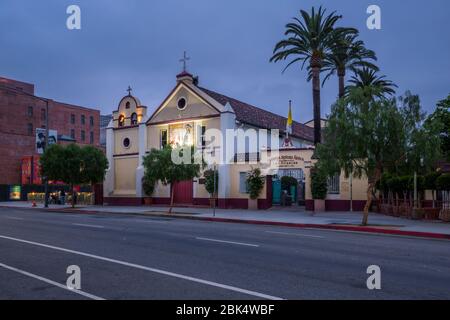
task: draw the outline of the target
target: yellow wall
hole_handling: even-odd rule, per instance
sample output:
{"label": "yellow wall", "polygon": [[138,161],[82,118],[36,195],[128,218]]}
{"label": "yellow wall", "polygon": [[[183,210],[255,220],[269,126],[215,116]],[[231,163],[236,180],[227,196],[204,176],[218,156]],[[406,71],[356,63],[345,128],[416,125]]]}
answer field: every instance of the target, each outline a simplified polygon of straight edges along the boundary
{"label": "yellow wall", "polygon": [[[257,167],[257,165],[241,164],[236,164],[231,167],[231,168],[230,172],[231,176],[230,180],[231,184],[230,198],[237,199],[249,199],[249,195],[247,193],[243,193],[239,192],[240,173],[243,172],[250,172],[252,169]],[[265,182],[263,189],[260,194],[259,199],[266,199],[267,187],[266,189],[266,184]]]}
{"label": "yellow wall", "polygon": [[[138,129],[137,127],[134,127],[130,128],[118,130],[115,130],[115,145],[114,154],[117,155],[134,153],[138,153],[139,151]],[[125,148],[123,144],[123,141],[125,138],[129,138],[131,143],[129,148]]]}
{"label": "yellow wall", "polygon": [[[192,118],[210,116],[219,114],[216,110],[205,103],[195,95],[190,92],[185,86],[181,86],[163,106],[152,118],[149,123],[153,123],[168,122],[176,120],[190,119]],[[187,107],[183,110],[179,110],[177,107],[177,102],[180,97],[185,97],[187,100]]]}
{"label": "yellow wall", "polygon": [[136,170],[138,163],[138,157],[125,157],[123,158],[117,158],[114,160],[115,176],[115,180],[114,195],[119,195],[136,196],[136,187],[135,183],[136,179]]}

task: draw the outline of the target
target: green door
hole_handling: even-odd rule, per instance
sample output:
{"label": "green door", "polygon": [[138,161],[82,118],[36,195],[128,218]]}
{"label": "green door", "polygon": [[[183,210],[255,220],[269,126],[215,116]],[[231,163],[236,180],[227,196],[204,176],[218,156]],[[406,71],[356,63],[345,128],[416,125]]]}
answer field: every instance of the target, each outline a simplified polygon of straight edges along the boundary
{"label": "green door", "polygon": [[297,187],[295,186],[290,186],[290,194],[292,198],[292,203],[295,204],[296,204],[298,199],[297,198]]}
{"label": "green door", "polygon": [[272,199],[272,204],[277,204],[277,205],[281,204],[281,180],[273,180],[272,185],[272,190],[273,194]]}

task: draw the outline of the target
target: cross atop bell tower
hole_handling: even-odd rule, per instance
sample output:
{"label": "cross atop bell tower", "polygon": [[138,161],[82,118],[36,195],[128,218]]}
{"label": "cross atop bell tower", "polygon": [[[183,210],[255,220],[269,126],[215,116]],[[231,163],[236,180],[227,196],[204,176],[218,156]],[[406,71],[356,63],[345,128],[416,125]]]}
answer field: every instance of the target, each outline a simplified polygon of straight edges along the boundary
{"label": "cross atop bell tower", "polygon": [[183,58],[179,60],[179,61],[183,63],[183,72],[187,72],[187,60],[188,62],[191,58],[187,56],[187,52],[185,51],[184,50]]}
{"label": "cross atop bell tower", "polygon": [[131,96],[132,89],[131,86],[128,86],[128,87],[127,91],[129,96]]}

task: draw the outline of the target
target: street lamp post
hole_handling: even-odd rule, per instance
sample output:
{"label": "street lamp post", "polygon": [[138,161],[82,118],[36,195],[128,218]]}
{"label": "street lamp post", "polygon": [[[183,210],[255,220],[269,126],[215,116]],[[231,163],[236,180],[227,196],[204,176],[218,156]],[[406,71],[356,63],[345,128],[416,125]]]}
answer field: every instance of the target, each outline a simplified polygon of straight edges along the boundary
{"label": "street lamp post", "polygon": [[[47,148],[48,148],[49,138],[49,104],[47,99],[45,100],[46,104],[46,129],[45,144],[44,153]],[[45,177],[45,192],[44,207],[47,208],[48,208],[49,204],[49,198],[48,183],[48,179],[49,178]]]}

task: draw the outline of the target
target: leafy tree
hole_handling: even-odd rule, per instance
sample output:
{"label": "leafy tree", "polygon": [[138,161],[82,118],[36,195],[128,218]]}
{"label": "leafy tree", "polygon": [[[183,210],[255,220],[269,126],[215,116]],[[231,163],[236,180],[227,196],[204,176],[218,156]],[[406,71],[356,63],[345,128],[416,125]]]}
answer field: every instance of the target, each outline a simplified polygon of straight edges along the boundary
{"label": "leafy tree", "polygon": [[[431,131],[427,131],[421,126],[424,115],[421,110],[419,98],[408,93],[402,99],[370,99],[365,93],[363,88],[358,88],[351,91],[350,95],[344,99],[340,99],[333,107],[325,132],[325,143],[316,147],[320,165],[330,175],[340,173],[342,169],[347,177],[352,173],[358,177],[366,176],[368,180],[367,199],[362,224],[367,226],[369,210],[372,202],[375,187],[384,172],[395,172],[400,166],[417,169],[418,167],[428,168],[432,166],[436,159],[436,152],[428,153],[436,144],[438,137]],[[408,159],[409,164],[405,165]]]}
{"label": "leafy tree", "polygon": [[218,170],[214,170],[210,169],[204,172],[205,182],[205,188],[208,193],[213,197],[217,194],[218,190],[218,186],[219,176]]}
{"label": "leafy tree", "polygon": [[44,177],[48,180],[52,181],[56,181],[61,180],[65,167],[65,150],[63,146],[57,144],[53,144],[46,149],[44,153],[40,158],[40,165],[41,173],[42,177]]}
{"label": "leafy tree", "polygon": [[[71,144],[65,147],[60,145],[53,145],[46,150],[40,160],[41,170],[41,174],[50,180],[59,181],[63,181],[71,186],[72,194],[74,194],[74,185],[81,184],[95,184],[103,181],[108,164],[107,160],[101,151],[91,146],[81,147],[75,144]],[[72,195],[72,207],[75,207],[75,197]]]}
{"label": "leafy tree", "polygon": [[261,170],[258,168],[254,168],[248,173],[247,178],[247,182],[249,193],[251,199],[254,200],[258,199],[259,196],[264,186],[265,180],[264,176],[262,176]]}
{"label": "leafy tree", "polygon": [[[369,60],[377,61],[377,59],[374,51],[366,49],[363,41],[357,39],[358,35],[357,33],[342,33],[335,37],[333,48],[332,46],[331,51],[324,60],[324,63],[322,71],[327,73],[322,83],[322,86],[333,75],[337,74],[339,87],[339,99],[345,96],[345,78],[347,70],[355,72],[363,67],[371,70],[378,71],[378,67]],[[312,73],[310,72],[308,80],[312,79]]]}
{"label": "leafy tree", "polygon": [[295,17],[293,22],[287,24],[285,34],[287,38],[277,43],[274,49],[270,62],[286,61],[289,58],[293,58],[287,65],[284,70],[294,64],[300,63],[302,69],[308,62],[311,73],[313,92],[314,116],[314,141],[316,145],[321,142],[321,127],[320,122],[321,116],[320,93],[320,75],[321,71],[324,66],[324,61],[335,44],[335,38],[344,33],[357,33],[357,29],[345,28],[336,28],[335,25],[342,17],[333,12],[326,16],[326,10],[319,6],[318,12],[313,6],[310,13],[303,10],[300,11],[300,18]]}
{"label": "leafy tree", "polygon": [[434,113],[429,116],[426,121],[426,125],[430,127],[436,128],[440,134],[440,147],[443,155],[447,161],[450,161],[450,94],[447,98],[437,103],[437,108]]}
{"label": "leafy tree", "polygon": [[365,96],[371,99],[375,97],[379,98],[383,98],[386,96],[395,94],[395,89],[398,86],[391,81],[386,79],[386,77],[377,75],[377,70],[372,68],[365,67],[363,68],[354,70],[354,74],[349,81],[350,85],[347,86],[345,90],[347,95],[353,90],[357,88],[362,89]]}
{"label": "leafy tree", "polygon": [[[152,149],[149,155],[144,158],[144,166],[145,170],[144,177],[148,181],[160,182],[164,185],[170,185],[170,204],[169,213],[172,213],[174,194],[174,185],[178,182],[187,181],[200,176],[200,172],[204,165],[204,163],[198,164],[196,160],[197,155],[193,147],[189,149],[190,148],[177,147],[173,148],[169,145],[160,150]],[[173,161],[172,153],[179,156],[180,162]],[[186,152],[190,152],[189,156]]]}
{"label": "leafy tree", "polygon": [[105,173],[108,167],[108,161],[102,151],[92,146],[86,146],[81,148],[81,168],[82,180],[86,183],[95,184],[103,182],[105,177]]}

